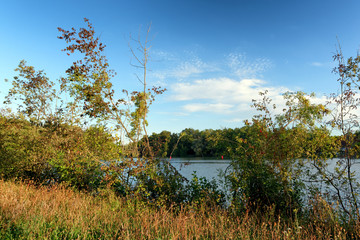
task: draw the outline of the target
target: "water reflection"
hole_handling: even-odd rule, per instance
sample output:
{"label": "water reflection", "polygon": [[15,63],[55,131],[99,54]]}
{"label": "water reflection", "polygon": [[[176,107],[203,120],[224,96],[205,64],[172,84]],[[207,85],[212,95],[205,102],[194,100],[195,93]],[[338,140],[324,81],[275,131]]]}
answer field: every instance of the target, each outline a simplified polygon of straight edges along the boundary
{"label": "water reflection", "polygon": [[[182,175],[188,179],[192,179],[192,174],[195,170],[199,177],[205,177],[210,180],[213,178],[220,180],[218,175],[220,171],[225,171],[232,161],[228,159],[221,160],[223,159],[209,158],[172,158],[171,160],[167,159]],[[360,180],[360,159],[355,159],[357,160],[353,160],[352,171],[354,171],[357,179]],[[328,164],[327,171],[330,172],[334,172],[337,166],[336,164],[339,159],[334,159],[328,160],[329,166]],[[311,172],[316,174],[316,169],[312,167]]]}
{"label": "water reflection", "polygon": [[[229,166],[231,162],[231,160],[208,158],[172,158],[174,159],[168,160],[186,179],[191,180],[193,176],[192,175],[195,170],[197,177],[204,177],[210,180],[214,179],[221,182],[225,179],[219,176],[219,172],[225,172]],[[336,191],[330,187],[330,188],[323,182],[314,182],[309,180],[308,176],[304,175],[302,180],[308,188],[312,185],[319,187],[319,191]],[[352,171],[355,176],[356,182],[360,182],[360,159],[355,159],[357,160],[352,160]],[[328,166],[325,171],[329,174],[334,173],[337,166],[338,159],[329,159],[328,162]],[[310,169],[310,173],[314,174],[318,174],[316,169],[308,162]],[[224,184],[220,184],[220,188],[224,188]],[[360,195],[360,191],[356,193]],[[344,193],[339,193],[342,195]]]}
{"label": "water reflection", "polygon": [[198,177],[204,177],[210,180],[214,178],[217,180],[221,179],[218,177],[220,171],[225,171],[231,162],[231,160],[225,160],[210,158],[171,158],[170,162],[183,176],[189,180],[192,178],[192,173],[195,171]]}

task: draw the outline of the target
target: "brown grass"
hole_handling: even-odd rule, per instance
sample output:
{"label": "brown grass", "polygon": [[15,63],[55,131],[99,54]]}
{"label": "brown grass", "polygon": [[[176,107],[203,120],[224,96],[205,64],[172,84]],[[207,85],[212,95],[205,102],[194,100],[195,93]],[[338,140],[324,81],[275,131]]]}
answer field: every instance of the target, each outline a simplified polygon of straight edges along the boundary
{"label": "brown grass", "polygon": [[306,223],[301,225],[297,222],[284,221],[280,218],[276,218],[270,212],[266,214],[252,214],[246,212],[240,216],[235,216],[228,210],[198,206],[188,206],[176,211],[165,208],[154,208],[134,199],[128,200],[116,197],[111,191],[105,191],[94,197],[84,193],[78,193],[60,186],[50,188],[44,187],[35,187],[29,184],[0,181],[0,239],[7,239],[347,239],[347,231],[338,223],[326,224],[320,219],[312,224]]}

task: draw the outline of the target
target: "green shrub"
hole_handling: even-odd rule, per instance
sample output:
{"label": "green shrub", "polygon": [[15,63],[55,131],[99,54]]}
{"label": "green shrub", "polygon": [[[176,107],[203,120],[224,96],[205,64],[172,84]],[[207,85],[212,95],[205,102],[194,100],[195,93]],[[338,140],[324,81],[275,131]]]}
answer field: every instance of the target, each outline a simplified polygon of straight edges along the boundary
{"label": "green shrub", "polygon": [[224,206],[226,202],[225,195],[224,191],[220,189],[218,184],[215,179],[208,180],[204,177],[198,177],[195,172],[193,172],[191,181],[186,185],[187,197],[187,202],[191,204],[196,204],[203,205],[205,204],[210,206],[215,205]]}
{"label": "green shrub", "polygon": [[104,182],[105,173],[100,168],[108,161],[113,161],[119,158],[119,147],[112,137],[103,127],[93,126],[85,130],[77,126],[73,126],[68,124],[55,122],[47,122],[41,125],[34,124],[20,117],[8,116],[0,116],[0,176],[5,179],[16,178],[29,179],[42,184],[57,182],[58,183],[63,182],[78,189],[94,190],[101,186]]}
{"label": "green shrub", "polygon": [[232,183],[232,189],[233,199],[232,201],[236,208],[241,211],[249,209],[255,211],[259,210],[264,211],[270,207],[274,209],[276,213],[283,213],[289,216],[293,214],[294,210],[297,211],[302,209],[303,204],[301,198],[302,194],[301,187],[301,183],[293,181],[294,182],[288,182],[272,171],[265,163],[247,162],[242,162],[238,165],[241,170],[234,174],[227,177]]}
{"label": "green shrub", "polygon": [[158,204],[169,206],[171,205],[183,203],[187,199],[184,179],[170,163],[163,161],[159,159],[154,159],[153,162],[148,165],[137,177],[136,189],[136,193],[141,195],[145,199],[149,200],[151,202],[155,202]]}

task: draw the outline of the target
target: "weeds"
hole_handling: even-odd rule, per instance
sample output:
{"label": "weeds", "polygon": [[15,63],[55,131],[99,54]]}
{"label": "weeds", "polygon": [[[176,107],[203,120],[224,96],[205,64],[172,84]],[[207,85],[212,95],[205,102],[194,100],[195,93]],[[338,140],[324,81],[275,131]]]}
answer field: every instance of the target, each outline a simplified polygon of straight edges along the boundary
{"label": "weeds", "polygon": [[264,212],[245,211],[241,214],[234,215],[230,209],[222,209],[218,207],[204,205],[200,207],[183,206],[175,212],[171,207],[152,207],[136,199],[126,199],[118,197],[110,190],[103,190],[96,196],[74,191],[59,185],[51,187],[36,187],[30,184],[7,181],[0,181],[0,239],[7,239],[340,239],[359,238],[360,227],[356,225],[349,226],[336,221],[329,224],[325,224],[328,220],[317,212],[318,221],[313,218],[306,218],[291,220],[274,215],[274,211],[270,209]]}

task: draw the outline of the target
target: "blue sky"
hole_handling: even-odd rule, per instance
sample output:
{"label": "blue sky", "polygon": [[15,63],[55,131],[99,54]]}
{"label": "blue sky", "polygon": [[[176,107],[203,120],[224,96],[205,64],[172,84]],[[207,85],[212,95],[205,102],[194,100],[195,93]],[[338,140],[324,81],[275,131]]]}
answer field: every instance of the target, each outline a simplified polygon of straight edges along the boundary
{"label": "blue sky", "polygon": [[44,70],[51,79],[55,80],[64,75],[66,68],[71,65],[72,59],[60,50],[66,45],[58,38],[57,26],[66,29],[84,26],[83,17],[88,18],[92,22],[96,32],[107,46],[106,53],[111,66],[118,74],[114,80],[116,89],[136,90],[141,87],[135,76],[138,70],[130,65],[131,55],[128,46],[130,33],[136,36],[140,31],[143,35],[147,27],[151,22],[152,50],[148,80],[150,84],[163,86],[169,90],[159,97],[150,110],[149,132],[167,130],[178,132],[189,127],[197,129],[235,127],[241,127],[244,119],[250,118],[253,113],[250,107],[251,99],[256,98],[258,92],[267,89],[275,100],[286,90],[297,91],[314,92],[320,97],[338,90],[336,76],[330,72],[335,65],[332,61],[332,56],[336,50],[337,38],[339,39],[345,56],[354,56],[360,48],[360,20],[358,16],[360,1],[270,0],[197,0],[169,1],[162,0],[146,1],[135,0],[131,1],[12,1],[3,1],[0,10],[0,96],[1,102],[10,85],[1,80],[6,78],[11,79],[20,60],[24,59],[31,65]]}

